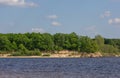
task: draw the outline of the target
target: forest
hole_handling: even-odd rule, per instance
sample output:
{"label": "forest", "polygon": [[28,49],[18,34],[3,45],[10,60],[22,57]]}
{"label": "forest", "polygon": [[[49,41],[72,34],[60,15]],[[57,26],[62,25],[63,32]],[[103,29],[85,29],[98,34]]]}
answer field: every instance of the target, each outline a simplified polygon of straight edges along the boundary
{"label": "forest", "polygon": [[82,36],[78,35],[74,32],[70,33],[71,34],[58,33],[54,34],[46,33],[36,33],[32,32],[34,33],[10,33],[4,34],[0,33],[0,53],[12,53],[14,55],[41,55],[41,52],[50,52],[54,53],[55,51],[59,51],[66,50],[79,52],[84,53],[92,53],[96,52],[111,53],[119,53],[120,51],[120,39],[114,39],[104,38],[100,35],[97,35],[93,38],[91,38],[87,36]]}

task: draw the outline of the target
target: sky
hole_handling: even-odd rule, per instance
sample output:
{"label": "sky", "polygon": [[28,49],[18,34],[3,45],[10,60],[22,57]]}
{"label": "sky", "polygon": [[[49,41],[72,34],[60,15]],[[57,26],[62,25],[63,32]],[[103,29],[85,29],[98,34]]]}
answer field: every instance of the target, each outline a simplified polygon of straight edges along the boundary
{"label": "sky", "polygon": [[49,33],[53,34],[58,33],[69,33],[74,32],[80,35],[86,36],[93,37],[98,34],[106,38],[120,38],[120,0],[0,0],[0,33],[19,33],[34,32]]}

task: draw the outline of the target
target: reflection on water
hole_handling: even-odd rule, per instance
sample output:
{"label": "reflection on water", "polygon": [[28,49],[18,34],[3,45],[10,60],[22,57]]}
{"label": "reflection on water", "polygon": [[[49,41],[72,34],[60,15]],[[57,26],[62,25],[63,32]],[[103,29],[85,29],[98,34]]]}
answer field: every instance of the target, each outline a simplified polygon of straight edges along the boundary
{"label": "reflection on water", "polygon": [[120,58],[37,58],[33,59],[23,58],[25,59],[17,58],[10,58],[4,59],[0,59],[0,78],[120,78]]}

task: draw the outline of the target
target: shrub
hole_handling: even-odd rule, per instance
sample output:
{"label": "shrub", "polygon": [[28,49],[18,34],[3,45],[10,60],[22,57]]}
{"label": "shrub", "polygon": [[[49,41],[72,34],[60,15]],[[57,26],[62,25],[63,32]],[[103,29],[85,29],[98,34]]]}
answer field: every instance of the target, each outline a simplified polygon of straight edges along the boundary
{"label": "shrub", "polygon": [[28,51],[26,52],[22,51],[20,52],[15,52],[11,55],[16,56],[41,56],[41,52],[33,51]]}

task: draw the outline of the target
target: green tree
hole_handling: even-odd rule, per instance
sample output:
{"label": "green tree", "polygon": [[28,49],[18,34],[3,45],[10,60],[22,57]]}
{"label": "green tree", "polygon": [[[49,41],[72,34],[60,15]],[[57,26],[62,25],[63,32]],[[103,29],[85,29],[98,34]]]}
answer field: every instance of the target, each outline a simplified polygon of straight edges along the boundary
{"label": "green tree", "polygon": [[65,39],[65,35],[61,33],[56,33],[56,35],[55,33],[53,37],[54,39],[55,49],[58,50],[63,50]]}
{"label": "green tree", "polygon": [[71,47],[70,38],[69,34],[64,34],[64,38],[63,47],[65,49],[70,50]]}
{"label": "green tree", "polygon": [[42,35],[41,46],[42,44],[41,48],[46,51],[50,51],[54,50],[54,44],[52,35],[48,34],[49,33],[45,33]]}
{"label": "green tree", "polygon": [[85,52],[89,53],[98,51],[98,48],[97,43],[88,37],[86,36],[82,36],[80,37],[81,47],[80,48],[81,52]]}
{"label": "green tree", "polygon": [[33,51],[34,49],[38,49],[41,50],[42,43],[41,45],[42,39],[43,39],[41,34],[39,33],[31,33],[31,37],[32,43],[31,42]]}
{"label": "green tree", "polygon": [[10,51],[11,50],[10,46],[11,44],[7,37],[5,36],[0,36],[0,50],[5,51]]}
{"label": "green tree", "polygon": [[71,45],[69,49],[72,50],[78,50],[78,43],[79,39],[77,34],[74,32],[70,34],[69,35],[69,39],[70,45]]}
{"label": "green tree", "polygon": [[27,52],[28,51],[24,45],[22,44],[21,43],[18,47],[19,51],[22,52]]}
{"label": "green tree", "polygon": [[103,45],[104,47],[104,38],[100,35],[99,35],[95,36],[96,43],[99,45],[99,49],[101,52]]}
{"label": "green tree", "polygon": [[12,42],[11,45],[11,50],[13,51],[17,51],[18,47],[17,49],[17,44],[14,42]]}

